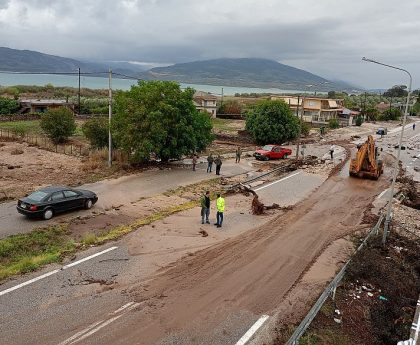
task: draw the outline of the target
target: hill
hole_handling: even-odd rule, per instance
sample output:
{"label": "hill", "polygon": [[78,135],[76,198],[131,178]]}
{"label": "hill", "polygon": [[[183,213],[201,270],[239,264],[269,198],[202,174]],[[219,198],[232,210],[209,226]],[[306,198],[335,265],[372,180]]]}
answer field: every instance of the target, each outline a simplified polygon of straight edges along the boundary
{"label": "hill", "polygon": [[271,60],[255,58],[242,58],[236,59],[222,58],[212,60],[181,63],[166,67],[157,67],[141,74],[141,77],[145,79],[174,80],[185,83],[251,87],[274,88],[297,90],[304,88],[308,84],[317,84],[329,82],[324,86],[317,87],[318,91],[325,91],[335,89],[340,90],[353,87],[344,83],[340,83],[330,82],[324,78],[303,70],[279,63]]}
{"label": "hill", "polygon": [[80,66],[82,72],[92,73],[99,72],[107,72],[110,66],[116,73],[129,74],[138,73],[145,70],[138,66],[125,63],[111,62],[113,63],[100,63],[77,60],[28,50],[20,50],[4,47],[0,47],[0,71],[21,72],[38,72],[61,73],[76,72]]}

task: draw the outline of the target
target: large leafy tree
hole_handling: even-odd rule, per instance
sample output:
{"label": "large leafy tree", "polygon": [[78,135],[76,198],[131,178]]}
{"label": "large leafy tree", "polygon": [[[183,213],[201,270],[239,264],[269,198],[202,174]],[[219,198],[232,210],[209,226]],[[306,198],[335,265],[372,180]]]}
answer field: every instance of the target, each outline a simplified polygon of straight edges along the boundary
{"label": "large leafy tree", "polygon": [[396,85],[386,91],[385,91],[383,95],[386,97],[406,97],[408,93],[408,92],[405,85]]}
{"label": "large leafy tree", "polygon": [[295,139],[299,134],[299,120],[292,112],[287,104],[282,100],[267,100],[259,103],[251,110],[248,112],[246,120],[246,128],[252,135],[257,143],[261,144],[276,143],[280,143]]}
{"label": "large leafy tree", "polygon": [[114,107],[115,114],[112,120],[111,129],[118,146],[131,154],[132,160],[136,162],[148,161],[153,155],[163,161],[167,161],[172,158],[179,158],[183,155],[202,150],[212,141],[212,126],[209,114],[197,111],[193,102],[194,89],[188,88],[183,91],[177,82],[161,81],[140,81],[137,86],[132,86],[129,91],[122,91],[117,94]]}

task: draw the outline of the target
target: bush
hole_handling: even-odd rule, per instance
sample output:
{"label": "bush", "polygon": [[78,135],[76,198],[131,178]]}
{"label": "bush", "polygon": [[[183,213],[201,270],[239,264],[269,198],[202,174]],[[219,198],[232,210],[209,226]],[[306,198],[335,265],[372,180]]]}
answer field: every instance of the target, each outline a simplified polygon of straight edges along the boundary
{"label": "bush", "polygon": [[28,127],[23,123],[21,123],[17,122],[11,129],[13,133],[14,133],[19,136],[23,138],[27,134],[28,130]]}
{"label": "bush", "polygon": [[378,118],[383,121],[398,120],[401,116],[401,112],[399,109],[395,108],[390,108],[392,109],[388,109]]}
{"label": "bush", "polygon": [[258,144],[279,143],[295,139],[299,133],[299,120],[292,112],[287,104],[282,100],[266,100],[258,103],[255,108],[249,111],[246,118],[246,128],[252,135],[254,139]]}
{"label": "bush", "polygon": [[20,107],[19,102],[13,99],[6,98],[2,97],[0,97],[0,114],[4,114],[2,115],[9,114],[14,114],[18,111]]}
{"label": "bush", "polygon": [[109,128],[108,119],[104,117],[99,118],[94,118],[90,119],[83,124],[82,129],[84,135],[89,141],[91,146],[95,148],[100,148],[107,147],[108,143]]}
{"label": "bush", "polygon": [[338,119],[332,118],[334,119],[330,119],[328,125],[330,129],[336,129],[340,127]]}
{"label": "bush", "polygon": [[45,133],[52,141],[55,144],[63,143],[74,133],[76,129],[76,125],[73,113],[67,108],[62,107],[60,108],[50,110],[41,116],[41,120],[40,125],[42,129]]}
{"label": "bush", "polygon": [[301,130],[301,135],[305,136],[309,135],[310,130],[311,128],[310,124],[307,124],[309,123],[302,121],[304,120],[300,120],[300,125],[301,127],[300,132]]}
{"label": "bush", "polygon": [[355,122],[356,126],[361,126],[363,122],[363,120],[362,116],[359,116],[357,117]]}

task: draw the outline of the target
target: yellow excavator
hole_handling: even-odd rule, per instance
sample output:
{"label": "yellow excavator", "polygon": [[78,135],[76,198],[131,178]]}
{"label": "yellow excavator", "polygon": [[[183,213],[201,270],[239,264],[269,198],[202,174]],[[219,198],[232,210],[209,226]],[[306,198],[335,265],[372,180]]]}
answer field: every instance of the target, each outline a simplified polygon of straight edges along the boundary
{"label": "yellow excavator", "polygon": [[365,143],[358,147],[358,151],[355,159],[351,159],[349,171],[351,177],[352,176],[362,178],[368,178],[377,180],[383,172],[383,165],[382,161],[377,159],[378,154],[373,137],[369,135]]}

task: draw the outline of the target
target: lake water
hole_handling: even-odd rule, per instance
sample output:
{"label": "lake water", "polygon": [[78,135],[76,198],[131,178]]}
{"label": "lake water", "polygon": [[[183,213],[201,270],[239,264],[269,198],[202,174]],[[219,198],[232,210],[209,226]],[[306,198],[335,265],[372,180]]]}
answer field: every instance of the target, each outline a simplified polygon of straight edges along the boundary
{"label": "lake water", "polygon": [[[24,74],[0,73],[0,86],[27,85],[33,85],[42,86],[47,84],[51,84],[55,86],[59,86],[78,87],[78,75],[61,75],[39,74]],[[191,87],[198,91],[208,92],[217,95],[221,95],[223,90],[223,95],[233,95],[236,93],[270,93],[274,94],[287,93],[300,93],[305,92],[300,90],[283,90],[275,88],[262,88],[221,86],[190,84],[180,83],[182,88]],[[81,88],[102,89],[108,89],[108,78],[102,77],[81,76]],[[114,77],[112,80],[112,89],[128,90],[133,85],[137,83],[137,80],[119,79]]]}

